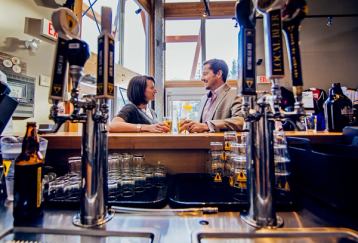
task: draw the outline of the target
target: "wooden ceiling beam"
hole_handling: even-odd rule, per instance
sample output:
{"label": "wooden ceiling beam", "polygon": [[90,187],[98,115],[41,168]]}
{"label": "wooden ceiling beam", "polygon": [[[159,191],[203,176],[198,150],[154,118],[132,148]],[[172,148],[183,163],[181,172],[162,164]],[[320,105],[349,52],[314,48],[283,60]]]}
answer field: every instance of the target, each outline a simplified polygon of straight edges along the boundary
{"label": "wooden ceiling beam", "polygon": [[166,36],[166,42],[169,43],[192,42],[198,42],[198,39],[199,35],[174,35],[170,36]]}
{"label": "wooden ceiling beam", "polygon": [[[203,2],[184,2],[180,3],[164,3],[164,15],[165,19],[199,19],[203,17],[204,7]],[[231,18],[235,16],[235,1],[223,1],[219,2],[210,2],[210,10],[211,16],[206,17],[209,19],[222,18]]]}
{"label": "wooden ceiling beam", "polygon": [[150,0],[135,0],[139,6],[140,5],[149,15],[150,17],[153,13],[153,10],[152,5]]}

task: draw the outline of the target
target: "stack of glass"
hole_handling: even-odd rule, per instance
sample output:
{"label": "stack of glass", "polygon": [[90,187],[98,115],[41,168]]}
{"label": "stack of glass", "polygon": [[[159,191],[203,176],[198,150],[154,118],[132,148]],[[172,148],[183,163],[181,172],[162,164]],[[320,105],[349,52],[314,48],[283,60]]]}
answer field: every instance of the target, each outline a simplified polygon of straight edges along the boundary
{"label": "stack of glass", "polygon": [[221,142],[210,142],[210,154],[209,165],[208,167],[209,171],[208,171],[212,178],[214,182],[218,183],[223,181],[225,165],[225,153],[223,149],[223,143]]}
{"label": "stack of glass", "polygon": [[[3,178],[3,166],[1,161],[0,166],[0,200],[4,197],[6,193],[5,192],[5,184]],[[1,157],[0,158],[2,161]]]}
{"label": "stack of glass", "polygon": [[238,140],[240,143],[236,142],[232,142],[230,146],[230,152],[227,157],[227,163],[229,183],[230,186],[238,189],[242,191],[242,190],[246,190],[247,186],[247,182],[246,159],[246,143],[243,143],[246,141],[245,136],[246,138],[246,133],[242,133]]}
{"label": "stack of glass", "polygon": [[227,182],[232,187],[237,188],[241,190],[245,190],[247,186],[246,185],[247,178],[246,169],[246,145],[245,140],[246,134],[242,133],[241,137],[238,138],[236,132],[224,132],[224,142],[225,146],[220,142],[211,142],[210,145],[209,174],[211,174],[214,182]]}
{"label": "stack of glass", "polygon": [[287,143],[285,135],[283,131],[274,131],[274,150],[275,172],[275,185],[276,189],[277,189],[288,192],[290,191],[289,178],[291,171],[290,164],[290,160],[288,152]]}
{"label": "stack of glass", "polygon": [[[166,186],[166,174],[167,172],[165,167],[159,160],[156,166],[145,164],[144,155],[123,153],[124,154],[113,153],[108,156],[108,201],[114,201],[123,198],[130,198],[153,188],[161,188]],[[70,157],[68,160],[70,172],[63,176],[55,178],[45,175],[46,179],[44,184],[48,188],[45,195],[48,199],[58,201],[74,201],[79,199],[81,184],[81,157]]]}
{"label": "stack of glass", "polygon": [[166,186],[166,169],[164,165],[163,166],[159,160],[156,166],[152,166],[148,164],[145,164],[145,159],[143,155],[139,154],[127,154],[129,153],[119,154],[114,153],[109,156],[108,187],[109,200],[115,200],[121,197],[127,198],[132,197],[136,194],[142,193],[153,188],[161,188]]}

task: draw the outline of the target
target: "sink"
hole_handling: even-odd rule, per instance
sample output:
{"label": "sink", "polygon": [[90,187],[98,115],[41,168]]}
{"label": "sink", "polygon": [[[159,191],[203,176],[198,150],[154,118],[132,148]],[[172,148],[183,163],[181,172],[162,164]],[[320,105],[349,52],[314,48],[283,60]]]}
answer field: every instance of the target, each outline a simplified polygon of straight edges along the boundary
{"label": "sink", "polygon": [[233,242],[256,243],[266,242],[285,243],[322,243],[333,242],[345,243],[358,242],[358,232],[344,228],[330,228],[294,228],[272,229],[261,229],[254,232],[215,231],[207,230],[194,232],[192,235],[192,243],[229,243]]}
{"label": "sink", "polygon": [[127,231],[112,231],[97,229],[99,230],[91,229],[56,229],[48,228],[26,227],[13,227],[0,233],[0,242],[55,242],[53,243],[59,242],[63,243],[68,242],[79,242],[94,243],[101,242],[110,243],[114,242],[153,243],[159,243],[160,234],[154,229],[131,229]]}

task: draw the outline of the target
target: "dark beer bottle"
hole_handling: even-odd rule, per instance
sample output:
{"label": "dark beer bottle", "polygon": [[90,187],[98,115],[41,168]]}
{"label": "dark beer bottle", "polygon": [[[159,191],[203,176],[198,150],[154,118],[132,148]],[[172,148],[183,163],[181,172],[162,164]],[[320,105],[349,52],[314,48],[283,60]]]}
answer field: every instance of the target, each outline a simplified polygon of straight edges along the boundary
{"label": "dark beer bottle", "polygon": [[324,105],[326,125],[326,129],[331,132],[341,132],[345,126],[349,125],[352,119],[353,114],[352,111],[352,102],[348,97],[343,94],[340,83],[332,83],[332,87],[329,91],[329,96]]}
{"label": "dark beer bottle", "polygon": [[15,170],[14,193],[14,209],[13,207],[14,224],[25,222],[36,222],[42,215],[42,178],[43,156],[39,150],[39,139],[35,122],[28,122],[25,136],[24,136],[22,144],[22,151],[15,161]]}

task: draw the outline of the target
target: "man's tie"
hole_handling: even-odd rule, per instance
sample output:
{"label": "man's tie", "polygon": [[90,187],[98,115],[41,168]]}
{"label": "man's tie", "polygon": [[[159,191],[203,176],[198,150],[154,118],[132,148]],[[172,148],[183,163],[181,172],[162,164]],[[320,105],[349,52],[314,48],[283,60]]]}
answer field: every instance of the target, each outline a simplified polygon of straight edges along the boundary
{"label": "man's tie", "polygon": [[210,118],[209,116],[213,108],[213,105],[217,97],[218,96],[214,93],[210,91],[207,95],[208,97],[207,101],[205,105],[202,118],[202,122],[206,122],[211,119]]}

